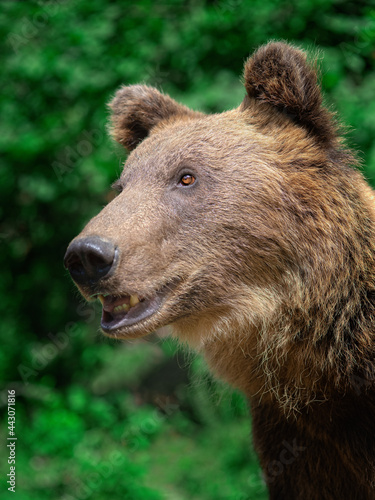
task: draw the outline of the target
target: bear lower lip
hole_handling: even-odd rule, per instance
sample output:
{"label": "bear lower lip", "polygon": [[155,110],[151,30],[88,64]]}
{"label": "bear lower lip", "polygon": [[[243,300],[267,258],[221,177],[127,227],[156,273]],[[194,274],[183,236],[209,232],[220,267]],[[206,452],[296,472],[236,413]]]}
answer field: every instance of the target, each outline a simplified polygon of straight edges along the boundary
{"label": "bear lower lip", "polygon": [[104,309],[102,310],[101,327],[105,333],[112,333],[116,330],[132,326],[150,317],[159,310],[163,298],[161,294],[157,294],[152,298],[143,300],[128,310],[129,311],[118,312],[114,314]]}

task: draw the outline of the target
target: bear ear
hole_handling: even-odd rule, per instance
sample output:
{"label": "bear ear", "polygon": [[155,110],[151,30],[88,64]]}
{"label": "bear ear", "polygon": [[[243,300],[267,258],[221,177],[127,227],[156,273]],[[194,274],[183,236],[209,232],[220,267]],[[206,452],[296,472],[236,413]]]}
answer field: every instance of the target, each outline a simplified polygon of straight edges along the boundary
{"label": "bear ear", "polygon": [[168,96],[164,95],[154,88],[143,85],[123,86],[118,90],[113,100],[108,104],[112,111],[112,123],[111,132],[114,139],[125,147],[129,151],[133,150],[140,142],[148,136],[152,128],[162,121],[178,115],[187,116],[200,115],[200,113],[195,112],[184,106],[179,104]]}
{"label": "bear ear", "polygon": [[[262,102],[267,102],[289,116],[323,142],[330,142],[336,135],[336,128],[333,118],[333,114],[322,106],[322,96],[317,76],[316,63],[312,65],[308,64],[306,54],[302,51],[286,43],[280,42],[272,42],[259,48],[245,63],[244,72],[245,88],[249,97],[254,98]],[[246,109],[246,97],[242,109]]]}

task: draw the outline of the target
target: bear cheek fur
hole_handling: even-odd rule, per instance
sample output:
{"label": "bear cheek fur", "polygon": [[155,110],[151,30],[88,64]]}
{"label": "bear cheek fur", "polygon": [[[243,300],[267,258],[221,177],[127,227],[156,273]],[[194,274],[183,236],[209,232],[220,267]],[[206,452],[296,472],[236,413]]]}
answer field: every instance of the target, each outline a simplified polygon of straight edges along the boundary
{"label": "bear cheek fur", "polygon": [[[177,151],[171,152],[174,141],[178,146],[179,153],[186,163],[188,172],[190,163],[196,171],[199,184],[196,190],[173,198],[173,236],[170,240],[171,247],[179,246],[178,259],[181,265],[180,274],[186,281],[180,303],[182,317],[173,323],[172,330],[175,336],[197,349],[205,349],[212,340],[235,332],[247,330],[271,317],[285,290],[285,278],[291,262],[296,260],[293,254],[294,246],[289,244],[285,236],[288,230],[282,208],[284,201],[285,181],[282,171],[276,167],[273,141],[259,135],[253,127],[246,124],[239,113],[229,112],[219,116],[200,118],[180,128],[174,124],[170,127],[159,128],[158,133],[139,146],[141,157],[145,156],[143,147],[148,143],[154,153],[159,149],[155,143],[157,138],[164,144],[165,150],[159,157],[158,168],[169,168],[178,155]],[[241,341],[232,339],[233,344],[241,346]],[[256,343],[258,335],[256,328],[253,336]]]}

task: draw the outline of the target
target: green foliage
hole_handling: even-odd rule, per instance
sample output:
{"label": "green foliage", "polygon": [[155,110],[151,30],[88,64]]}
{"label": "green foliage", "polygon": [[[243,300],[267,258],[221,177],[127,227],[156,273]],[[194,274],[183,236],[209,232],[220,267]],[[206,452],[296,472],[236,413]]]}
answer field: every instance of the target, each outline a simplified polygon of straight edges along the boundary
{"label": "green foliage", "polygon": [[[108,187],[120,172],[125,153],[113,146],[107,135],[107,103],[119,85],[141,82],[156,86],[193,108],[215,113],[239,105],[244,93],[239,77],[245,59],[252,50],[271,39],[285,39],[311,51],[319,50],[322,79],[327,101],[337,109],[344,123],[351,127],[347,140],[363,152],[365,174],[375,183],[375,71],[375,0],[215,0],[171,0],[162,3],[143,0],[136,2],[94,0],[22,2],[4,1],[0,11],[0,31],[3,47],[0,101],[3,127],[0,137],[0,254],[1,278],[0,371],[3,391],[14,386],[17,392],[17,499],[65,499],[88,498],[232,500],[263,499],[265,494],[249,439],[250,429],[243,397],[217,386],[198,359],[194,361],[190,376],[191,384],[175,384],[172,403],[157,405],[142,394],[142,381],[158,379],[157,368],[174,359],[175,347],[170,342],[129,344],[113,343],[97,335],[99,316],[96,307],[82,303],[61,263],[68,242],[111,196]],[[1,466],[8,469],[5,444],[0,450]],[[7,431],[4,418],[2,436],[5,440]]]}

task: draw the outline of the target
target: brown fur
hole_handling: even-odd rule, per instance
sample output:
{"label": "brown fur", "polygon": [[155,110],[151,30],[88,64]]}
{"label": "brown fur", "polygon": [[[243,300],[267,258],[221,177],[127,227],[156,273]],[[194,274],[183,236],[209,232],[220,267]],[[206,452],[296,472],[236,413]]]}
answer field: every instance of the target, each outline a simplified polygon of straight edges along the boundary
{"label": "brown fur", "polygon": [[[262,47],[246,62],[244,76],[247,95],[238,109],[210,116],[188,110],[154,89],[143,86],[122,87],[112,102],[114,138],[132,151],[118,183],[123,191],[89,223],[78,238],[96,234],[116,243],[121,255],[115,273],[93,287],[79,287],[86,298],[94,293],[133,294],[150,297],[165,286],[171,288],[159,310],[139,324],[114,332],[117,337],[136,338],[169,323],[176,337],[203,353],[215,373],[243,391],[251,402],[254,440],[272,500],[375,499],[375,439],[373,430],[375,418],[374,375],[375,255],[375,205],[373,193],[357,170],[355,157],[345,149],[331,114],[323,106],[315,69],[307,64],[304,52],[283,43],[271,43]],[[176,188],[179,177],[188,171],[198,179],[190,189]]]}

